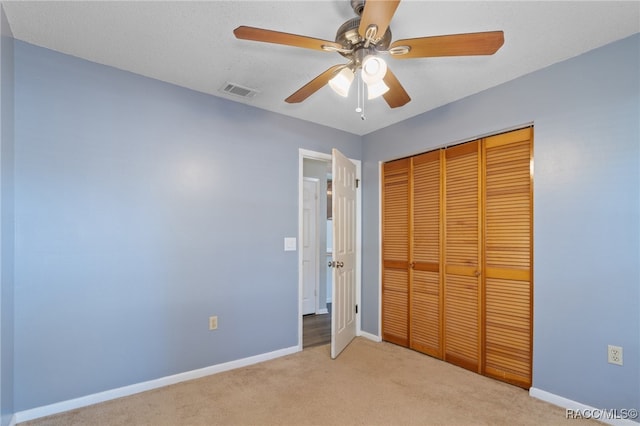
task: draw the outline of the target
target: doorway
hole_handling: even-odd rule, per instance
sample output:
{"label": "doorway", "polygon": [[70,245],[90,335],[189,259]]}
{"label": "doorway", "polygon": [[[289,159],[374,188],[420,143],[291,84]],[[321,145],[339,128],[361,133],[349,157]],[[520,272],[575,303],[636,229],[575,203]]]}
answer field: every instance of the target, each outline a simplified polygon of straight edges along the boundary
{"label": "doorway", "polygon": [[[314,315],[327,315],[324,322],[330,327],[340,327],[334,331],[329,330],[330,343],[334,349],[334,335],[346,336],[345,331],[351,330],[353,336],[360,335],[360,317],[358,306],[360,302],[361,282],[360,274],[361,262],[360,248],[361,232],[361,195],[358,185],[360,181],[361,161],[344,159],[354,167],[351,176],[351,182],[356,185],[352,203],[355,212],[353,216],[354,234],[352,239],[354,258],[343,264],[351,264],[350,280],[354,294],[352,298],[346,299],[345,297],[335,298],[333,285],[344,285],[345,273],[348,268],[340,268],[338,283],[333,283],[333,278],[336,268],[330,266],[337,254],[331,253],[334,242],[333,236],[335,224],[332,219],[332,200],[335,190],[332,186],[333,180],[331,171],[334,155],[299,149],[299,207],[298,240],[300,241],[298,274],[299,280],[298,351],[303,349],[303,341],[304,320],[303,309],[304,289],[303,246],[304,229],[303,225],[304,217],[304,183],[305,177],[317,178],[320,184],[318,210],[320,211],[318,215],[318,270],[319,282],[317,294],[317,311]],[[345,329],[343,323],[347,315],[354,318]],[[343,170],[340,174],[342,178],[339,193],[344,193],[342,181],[347,174]],[[343,157],[337,150],[333,150],[338,157]],[[335,325],[330,319],[337,315]],[[345,232],[345,228],[341,227],[340,233]],[[342,292],[349,294],[344,288]],[[345,242],[344,238],[337,240]],[[342,307],[336,311],[336,306]],[[344,262],[339,262],[341,267]],[[355,312],[354,316],[349,312]]]}
{"label": "doorway", "polygon": [[302,303],[303,329],[302,344],[303,348],[325,344],[329,344],[331,340],[331,304],[332,274],[327,265],[331,259],[332,228],[331,223],[331,160],[303,158],[303,168],[302,233],[300,237],[300,248],[302,256]]}

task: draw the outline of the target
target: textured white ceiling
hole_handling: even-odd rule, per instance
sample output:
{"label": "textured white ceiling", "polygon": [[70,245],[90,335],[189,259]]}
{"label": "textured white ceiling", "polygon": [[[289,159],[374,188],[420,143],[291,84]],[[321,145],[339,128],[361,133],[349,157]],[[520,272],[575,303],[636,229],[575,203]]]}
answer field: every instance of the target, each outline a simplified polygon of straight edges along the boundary
{"label": "textured white ceiling", "polygon": [[[365,102],[366,121],[354,111],[357,102],[354,89],[349,98],[341,98],[326,86],[300,104],[286,104],[284,99],[329,67],[346,61],[340,54],[235,39],[232,32],[239,24],[332,40],[341,23],[354,17],[349,0],[329,1],[66,1],[2,1],[14,38],[64,53],[257,107],[361,135],[368,133],[630,35],[640,31],[640,1],[428,1],[406,0],[401,2],[391,23],[392,40],[437,35],[498,30],[504,30],[505,44],[492,56],[388,60],[389,65],[413,100],[403,107],[390,109],[382,98]],[[256,89],[260,92],[250,100],[235,97],[218,91],[227,81]]]}

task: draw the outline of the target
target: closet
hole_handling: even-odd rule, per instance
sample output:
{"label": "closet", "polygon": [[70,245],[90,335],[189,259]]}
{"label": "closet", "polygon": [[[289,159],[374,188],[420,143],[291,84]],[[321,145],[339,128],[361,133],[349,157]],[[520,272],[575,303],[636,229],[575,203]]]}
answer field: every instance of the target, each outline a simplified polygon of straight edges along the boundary
{"label": "closet", "polygon": [[382,167],[382,340],[405,346],[479,373],[527,388],[531,385],[532,301],[532,161],[533,127],[521,129],[386,163]]}

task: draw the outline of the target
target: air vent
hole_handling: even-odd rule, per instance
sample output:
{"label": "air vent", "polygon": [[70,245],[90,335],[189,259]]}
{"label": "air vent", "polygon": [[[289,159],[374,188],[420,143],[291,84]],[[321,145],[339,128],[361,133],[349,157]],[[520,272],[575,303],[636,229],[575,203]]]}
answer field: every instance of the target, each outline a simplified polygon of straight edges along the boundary
{"label": "air vent", "polygon": [[220,90],[225,93],[240,97],[249,99],[254,97],[258,92],[257,90],[249,88],[233,83],[226,82]]}

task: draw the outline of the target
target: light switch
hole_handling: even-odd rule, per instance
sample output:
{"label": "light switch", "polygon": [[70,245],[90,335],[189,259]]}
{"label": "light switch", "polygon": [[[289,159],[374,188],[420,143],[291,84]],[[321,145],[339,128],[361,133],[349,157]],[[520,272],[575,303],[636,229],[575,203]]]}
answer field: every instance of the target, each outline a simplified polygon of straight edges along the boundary
{"label": "light switch", "polygon": [[297,246],[297,242],[295,237],[285,237],[284,240],[284,250],[287,251],[296,251]]}

